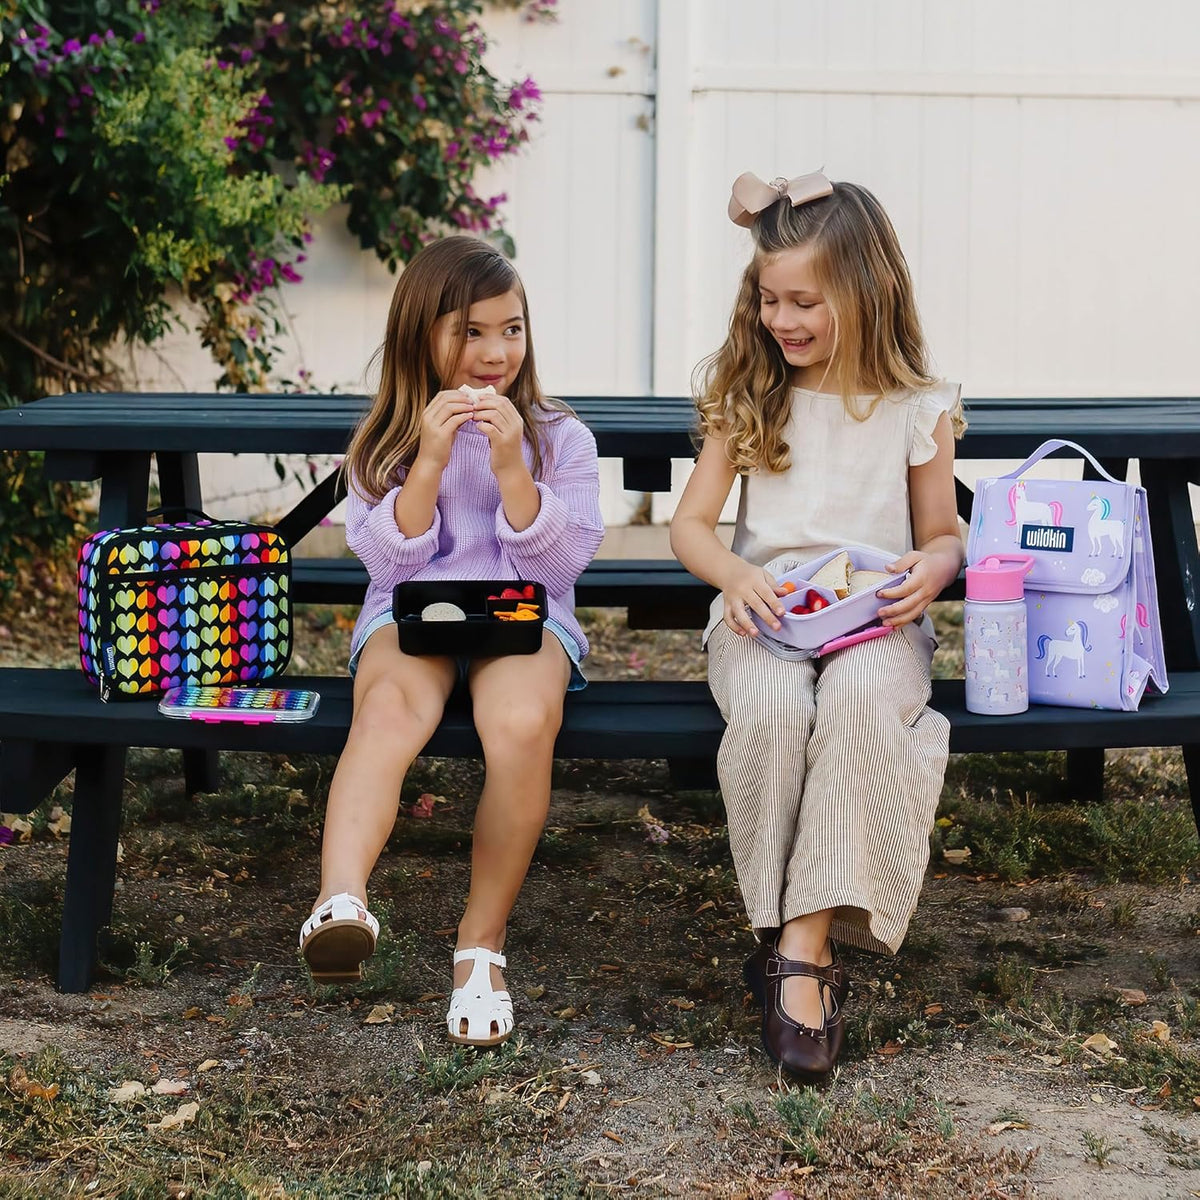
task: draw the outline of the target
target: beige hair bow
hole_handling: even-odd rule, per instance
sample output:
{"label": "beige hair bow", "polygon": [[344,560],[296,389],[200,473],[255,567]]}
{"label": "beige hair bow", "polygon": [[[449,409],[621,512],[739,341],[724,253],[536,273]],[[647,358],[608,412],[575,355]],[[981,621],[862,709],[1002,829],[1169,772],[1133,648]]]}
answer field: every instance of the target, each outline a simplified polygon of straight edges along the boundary
{"label": "beige hair bow", "polygon": [[756,216],[770,205],[785,197],[789,198],[794,208],[833,193],[833,185],[822,172],[818,171],[788,180],[781,177],[766,183],[750,172],[744,173],[734,182],[728,208],[729,219],[740,226],[751,227]]}

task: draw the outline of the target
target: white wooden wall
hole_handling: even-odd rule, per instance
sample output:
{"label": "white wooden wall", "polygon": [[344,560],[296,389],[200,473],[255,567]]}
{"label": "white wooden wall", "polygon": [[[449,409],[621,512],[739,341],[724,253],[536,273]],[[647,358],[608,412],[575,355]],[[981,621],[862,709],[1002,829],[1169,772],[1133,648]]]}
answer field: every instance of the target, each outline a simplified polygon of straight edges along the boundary
{"label": "white wooden wall", "polygon": [[[547,99],[528,152],[479,182],[480,190],[509,192],[507,213],[531,302],[539,364],[545,386],[557,393],[685,393],[693,364],[719,344],[750,239],[724,217],[730,181],[743,169],[768,177],[813,169],[870,186],[893,217],[912,269],[929,339],[944,375],[965,381],[967,395],[1200,394],[1193,344],[1200,311],[1200,224],[1193,215],[1200,182],[1200,4],[1188,0],[748,0],[560,0],[558,23],[530,25],[512,15],[490,16],[491,67],[500,77],[534,76]],[[282,292],[296,331],[295,355],[319,384],[363,391],[362,370],[381,334],[393,280],[371,257],[357,253],[334,213],[320,227],[303,286]],[[210,387],[215,372],[200,351],[177,344],[141,364],[142,386]],[[284,500],[263,490],[256,462],[205,465],[211,492],[244,493],[243,505],[269,512]],[[605,490],[606,518],[624,521],[631,502],[609,470]],[[655,517],[668,517],[675,498],[659,497]]]}

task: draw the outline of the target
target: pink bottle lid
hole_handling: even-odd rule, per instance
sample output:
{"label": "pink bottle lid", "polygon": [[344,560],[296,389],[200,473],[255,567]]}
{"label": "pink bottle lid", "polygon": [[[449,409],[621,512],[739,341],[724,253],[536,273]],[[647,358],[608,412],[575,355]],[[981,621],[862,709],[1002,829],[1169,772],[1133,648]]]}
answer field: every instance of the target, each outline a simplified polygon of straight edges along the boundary
{"label": "pink bottle lid", "polygon": [[1035,560],[1030,556],[1006,555],[988,555],[979,562],[966,568],[966,599],[985,602],[1002,602],[1024,599],[1024,577],[1035,566]]}

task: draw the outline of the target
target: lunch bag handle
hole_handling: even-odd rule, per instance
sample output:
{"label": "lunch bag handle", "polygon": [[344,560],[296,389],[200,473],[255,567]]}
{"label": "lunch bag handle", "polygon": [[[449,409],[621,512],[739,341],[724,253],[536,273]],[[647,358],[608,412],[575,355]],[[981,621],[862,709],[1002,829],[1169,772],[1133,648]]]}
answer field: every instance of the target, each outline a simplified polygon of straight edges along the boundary
{"label": "lunch bag handle", "polygon": [[1090,452],[1075,442],[1066,439],[1052,438],[1042,443],[1021,465],[1000,478],[1015,478],[1056,450],[1063,448],[1070,448],[1089,460],[1103,478],[1115,484],[1124,485],[1126,481],[1118,480],[1106,471]]}

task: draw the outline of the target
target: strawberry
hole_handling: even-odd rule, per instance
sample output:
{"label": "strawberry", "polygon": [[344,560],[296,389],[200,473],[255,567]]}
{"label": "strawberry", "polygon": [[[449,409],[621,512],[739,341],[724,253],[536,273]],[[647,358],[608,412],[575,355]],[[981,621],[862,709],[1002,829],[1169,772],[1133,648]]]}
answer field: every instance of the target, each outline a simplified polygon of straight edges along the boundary
{"label": "strawberry", "polygon": [[505,600],[518,600],[525,599],[525,593],[518,589],[510,587],[505,587],[500,594],[500,599]]}
{"label": "strawberry", "polygon": [[813,612],[820,611],[828,607],[828,601],[823,597],[819,595],[813,595],[810,602],[810,607]]}
{"label": "strawberry", "polygon": [[790,609],[790,613],[798,615],[807,615],[811,614],[812,610],[808,605],[796,605]]}
{"label": "strawberry", "polygon": [[522,594],[524,599],[529,600],[535,599],[536,591],[533,584],[526,584]]}

